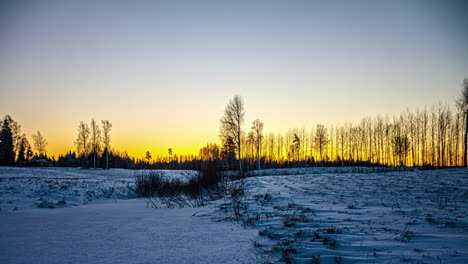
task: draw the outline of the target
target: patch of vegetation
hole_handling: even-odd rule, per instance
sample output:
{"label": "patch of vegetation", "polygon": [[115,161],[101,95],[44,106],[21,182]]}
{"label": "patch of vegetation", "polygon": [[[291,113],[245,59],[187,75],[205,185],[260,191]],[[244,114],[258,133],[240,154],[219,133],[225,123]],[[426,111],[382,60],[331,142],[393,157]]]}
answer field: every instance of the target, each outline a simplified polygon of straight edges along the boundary
{"label": "patch of vegetation", "polygon": [[413,232],[409,230],[409,226],[406,226],[404,230],[398,235],[395,238],[396,240],[404,243],[408,243],[411,239],[413,239],[415,235],[414,232]]}

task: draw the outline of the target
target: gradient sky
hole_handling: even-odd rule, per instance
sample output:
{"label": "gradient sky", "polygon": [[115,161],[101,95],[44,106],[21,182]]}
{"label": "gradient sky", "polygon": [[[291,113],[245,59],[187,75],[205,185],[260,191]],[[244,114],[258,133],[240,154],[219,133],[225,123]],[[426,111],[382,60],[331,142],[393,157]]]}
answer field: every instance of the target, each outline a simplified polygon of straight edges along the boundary
{"label": "gradient sky", "polygon": [[226,103],[235,93],[243,96],[247,110],[245,128],[249,130],[252,119],[261,118],[267,131],[282,132],[294,127],[311,127],[318,123],[333,124],[358,121],[361,117],[387,113],[392,114],[441,102],[452,102],[461,90],[461,82],[468,72],[468,1],[185,1],[20,1],[0,2],[0,115],[11,114],[28,135],[40,129],[49,142],[49,153],[56,155],[73,148],[79,122],[107,119],[113,124],[112,145],[140,158],[147,149],[154,154],[165,154],[170,146],[177,153],[197,153],[199,148],[209,142],[218,141],[218,124]]}

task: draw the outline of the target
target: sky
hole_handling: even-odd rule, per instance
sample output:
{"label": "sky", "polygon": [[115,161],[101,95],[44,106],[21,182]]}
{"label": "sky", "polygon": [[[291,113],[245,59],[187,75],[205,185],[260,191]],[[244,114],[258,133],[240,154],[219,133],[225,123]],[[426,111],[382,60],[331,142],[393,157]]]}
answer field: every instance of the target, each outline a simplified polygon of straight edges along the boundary
{"label": "sky", "polygon": [[23,131],[29,135],[40,130],[49,142],[48,152],[54,156],[73,149],[79,121],[108,120],[113,124],[111,146],[142,158],[147,150],[156,155],[165,155],[170,147],[176,154],[197,154],[200,147],[209,142],[217,142],[219,121],[228,102],[236,93],[244,98],[246,110],[245,129],[249,129],[253,120],[257,118],[263,121],[267,132],[283,133],[291,128],[309,128],[319,124],[340,124],[359,121],[362,117],[380,114],[393,114],[442,102],[451,104],[460,92],[463,78],[468,77],[468,1],[273,1],[32,1],[0,1],[0,116],[9,114],[22,125]]}

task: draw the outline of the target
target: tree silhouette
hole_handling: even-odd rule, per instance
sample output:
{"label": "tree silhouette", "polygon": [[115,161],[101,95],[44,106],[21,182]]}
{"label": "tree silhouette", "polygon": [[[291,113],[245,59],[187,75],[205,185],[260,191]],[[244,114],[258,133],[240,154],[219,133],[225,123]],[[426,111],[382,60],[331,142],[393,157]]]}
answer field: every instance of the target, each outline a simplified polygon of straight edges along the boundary
{"label": "tree silhouette", "polygon": [[48,144],[46,140],[39,130],[38,132],[37,130],[36,134],[34,134],[32,135],[33,141],[34,146],[38,156],[40,157],[38,158],[43,158],[47,156],[46,149],[46,148]]}
{"label": "tree silhouette", "polygon": [[223,143],[222,151],[221,153],[222,159],[226,162],[225,169],[230,170],[234,169],[234,162],[236,158],[235,149],[236,151],[236,145],[234,144],[234,140],[230,137],[228,136]]}
{"label": "tree silhouette", "polygon": [[301,141],[297,133],[294,133],[293,137],[292,146],[291,144],[293,160],[297,160],[295,161],[298,162],[300,158],[299,155],[300,153]]}
{"label": "tree silhouette", "polygon": [[263,131],[264,123],[262,122],[258,119],[257,119],[253,122],[252,126],[252,130],[254,137],[254,142],[256,153],[257,165],[259,171],[260,169],[260,162],[261,150],[263,138]]}
{"label": "tree silhouette", "polygon": [[146,151],[145,158],[149,164],[151,162],[152,156],[150,152],[148,151]]}
{"label": "tree silhouette", "polygon": [[109,167],[109,161],[110,141],[110,132],[112,128],[112,124],[107,120],[103,120],[101,121],[102,125],[102,142],[104,146],[104,153],[106,160],[105,164],[105,168],[108,169]]}
{"label": "tree silhouette", "polygon": [[404,166],[406,163],[406,157],[409,150],[410,146],[409,140],[407,136],[402,136],[398,135],[394,137],[393,141],[394,155],[398,157],[400,166]]}
{"label": "tree silhouette", "polygon": [[7,114],[2,121],[0,135],[0,165],[5,166],[13,166],[15,161],[14,141],[13,136],[12,125],[14,124],[14,120]]}
{"label": "tree silhouette", "polygon": [[[78,155],[84,162],[86,159],[86,155],[88,155],[90,148],[90,130],[89,126],[82,121],[81,121],[78,127],[78,134],[75,143],[77,150]],[[83,164],[86,165],[88,164]]]}
{"label": "tree silhouette", "polygon": [[28,140],[27,139],[26,134],[23,134],[19,140],[18,143],[19,144],[18,151],[17,160],[18,164],[23,165],[24,165],[24,162],[28,161],[32,156],[31,146],[30,145]]}
{"label": "tree silhouette", "polygon": [[463,158],[463,166],[468,166],[468,157],[467,153],[468,145],[468,78],[465,78],[463,81],[461,94],[457,101],[457,105],[459,109],[462,113],[463,119],[464,117],[464,127]]}
{"label": "tree silhouette", "polygon": [[318,124],[317,127],[315,137],[314,139],[315,145],[320,155],[320,159],[323,160],[323,151],[326,149],[329,142],[327,128],[325,128],[325,126],[321,124]]}
{"label": "tree silhouette", "polygon": [[97,156],[99,153],[101,149],[101,131],[98,125],[93,118],[91,121],[90,133],[91,131],[90,138],[91,149],[93,156],[93,168],[96,169]]}
{"label": "tree silhouette", "polygon": [[242,155],[241,157],[242,149],[242,126],[244,121],[244,117],[245,113],[243,100],[239,95],[235,95],[229,102],[225,109],[224,113],[220,121],[219,135],[224,145],[229,137],[236,146],[237,156],[239,163],[239,171],[242,176]]}

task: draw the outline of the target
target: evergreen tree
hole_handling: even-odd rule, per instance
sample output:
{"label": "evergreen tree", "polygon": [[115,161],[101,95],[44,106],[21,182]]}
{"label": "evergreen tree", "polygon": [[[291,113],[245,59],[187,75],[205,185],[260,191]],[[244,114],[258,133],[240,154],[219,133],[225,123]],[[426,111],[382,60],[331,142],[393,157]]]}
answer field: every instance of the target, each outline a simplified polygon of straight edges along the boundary
{"label": "evergreen tree", "polygon": [[292,149],[293,151],[293,159],[296,159],[297,162],[299,162],[299,158],[301,142],[299,136],[295,133],[294,132],[293,139]]}
{"label": "evergreen tree", "polygon": [[18,148],[17,163],[20,165],[24,165],[24,162],[28,160],[29,160],[32,150],[31,152],[31,147],[27,139],[26,134],[23,134],[19,140],[18,145],[19,143]]}
{"label": "evergreen tree", "polygon": [[150,161],[151,163],[152,156],[150,152],[148,150],[145,155],[145,158],[149,165]]}
{"label": "evergreen tree", "polygon": [[235,152],[236,148],[236,145],[231,137],[228,136],[223,143],[223,146],[221,156],[225,163],[225,169],[230,170],[234,170],[235,168],[235,164],[236,156]]}
{"label": "evergreen tree", "polygon": [[14,166],[15,157],[13,137],[13,133],[11,127],[14,122],[12,118],[7,114],[3,119],[1,124],[0,139],[0,166]]}

